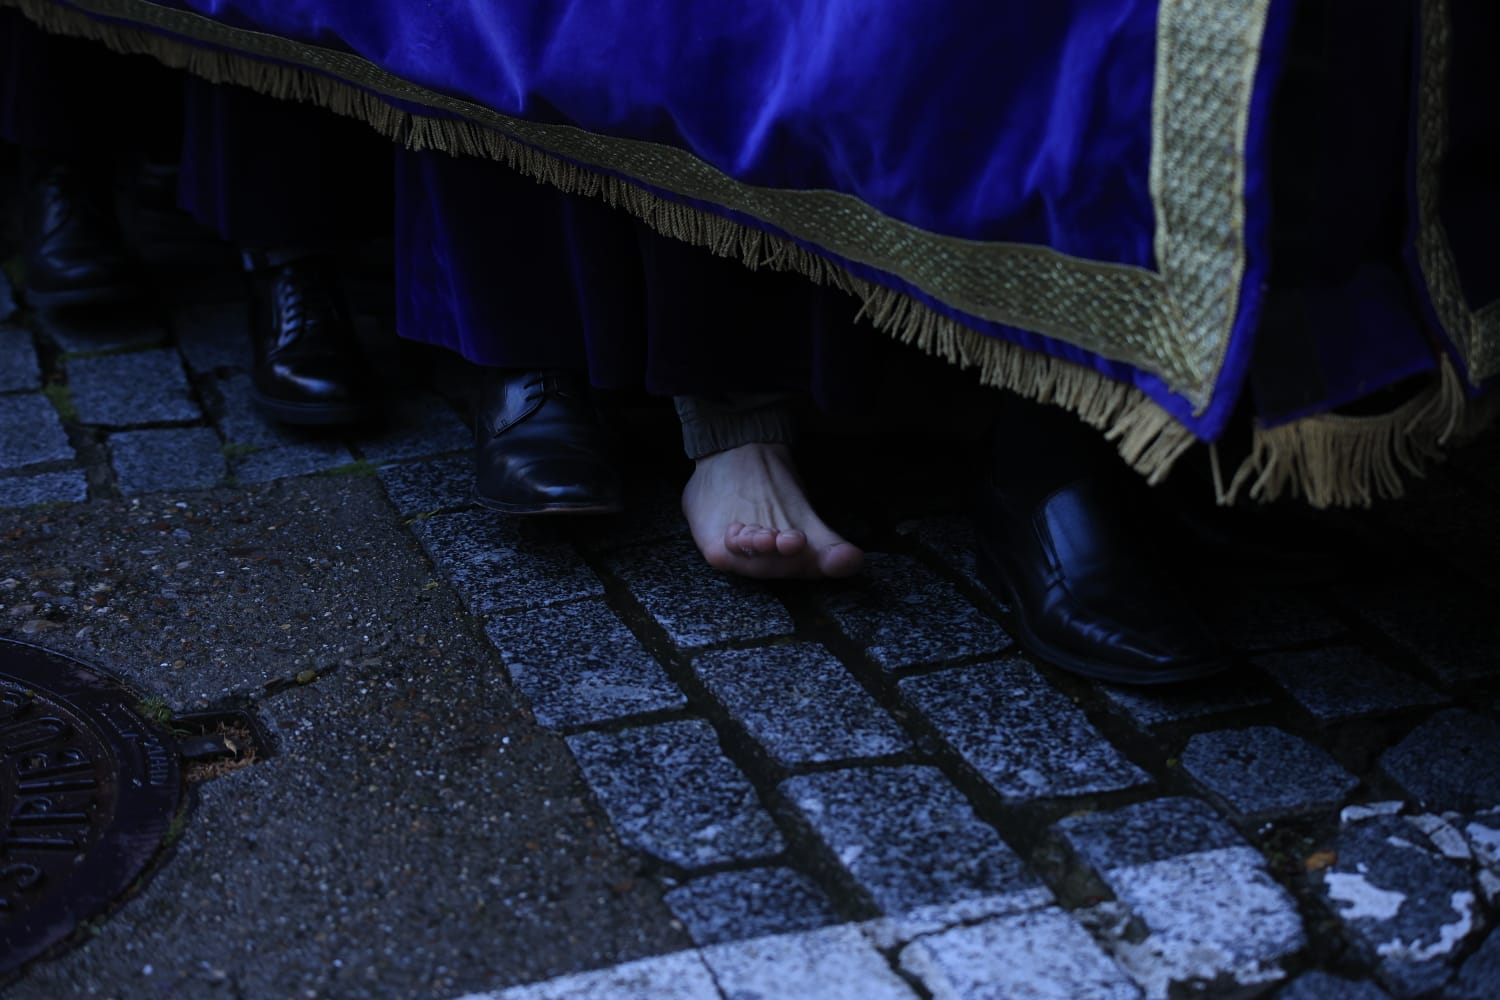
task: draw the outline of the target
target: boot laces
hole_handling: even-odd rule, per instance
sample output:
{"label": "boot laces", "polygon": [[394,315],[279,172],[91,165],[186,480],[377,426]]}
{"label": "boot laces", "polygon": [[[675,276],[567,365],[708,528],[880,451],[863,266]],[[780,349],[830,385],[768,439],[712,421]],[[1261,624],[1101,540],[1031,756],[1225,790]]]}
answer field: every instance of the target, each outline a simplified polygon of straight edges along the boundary
{"label": "boot laces", "polygon": [[522,385],[528,391],[524,401],[529,403],[552,398],[577,398],[572,386],[565,384],[565,373],[553,371],[541,371],[532,374]]}

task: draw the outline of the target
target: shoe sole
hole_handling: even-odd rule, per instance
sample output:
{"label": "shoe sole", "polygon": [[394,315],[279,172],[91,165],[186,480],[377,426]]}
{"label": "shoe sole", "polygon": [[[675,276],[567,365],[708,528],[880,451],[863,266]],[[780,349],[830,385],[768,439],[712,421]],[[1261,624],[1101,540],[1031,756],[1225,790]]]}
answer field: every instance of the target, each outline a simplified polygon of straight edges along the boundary
{"label": "shoe sole", "polygon": [[1227,659],[1213,660],[1169,670],[1155,671],[1143,677],[1141,672],[1060,649],[1041,639],[1030,628],[1020,610],[1021,604],[995,559],[981,546],[977,546],[977,575],[986,588],[1004,601],[1009,609],[1010,625],[1024,648],[1044,661],[1070,673],[1110,683],[1134,686],[1155,686],[1180,683],[1222,673],[1231,666]]}
{"label": "shoe sole", "polygon": [[49,309],[61,307],[115,304],[137,300],[142,297],[142,290],[136,285],[124,284],[96,288],[43,292],[32,289],[24,290],[23,297],[27,304],[36,309]]}
{"label": "shoe sole", "polygon": [[359,423],[369,415],[369,408],[356,405],[301,404],[275,400],[253,392],[252,399],[263,414],[279,423],[301,426],[318,427]]}
{"label": "shoe sole", "polygon": [[533,516],[564,516],[613,514],[622,512],[624,508],[622,503],[586,503],[512,504],[487,498],[475,493],[474,502],[485,509],[505,514]]}

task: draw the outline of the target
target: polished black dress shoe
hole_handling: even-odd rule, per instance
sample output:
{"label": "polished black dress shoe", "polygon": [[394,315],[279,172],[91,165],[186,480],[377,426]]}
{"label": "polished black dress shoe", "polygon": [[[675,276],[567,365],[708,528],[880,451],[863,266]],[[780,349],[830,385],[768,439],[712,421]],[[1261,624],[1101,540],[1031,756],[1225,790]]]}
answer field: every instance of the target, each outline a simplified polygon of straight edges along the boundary
{"label": "polished black dress shoe", "polygon": [[337,284],[333,263],[315,256],[257,268],[249,271],[254,399],[263,412],[273,420],[296,425],[317,426],[352,423],[370,414],[374,379],[360,351],[349,312]]}
{"label": "polished black dress shoe", "polygon": [[1224,670],[1229,663],[1212,632],[1199,620],[1188,595],[1143,542],[1142,530],[1104,478],[1084,477],[1061,486],[1034,503],[1018,502],[995,483],[989,484],[976,528],[980,579],[1010,605],[1019,639],[1030,652],[1062,669],[1091,678],[1122,684],[1164,684],[1206,676]]}
{"label": "polished black dress shoe", "polygon": [[25,247],[27,301],[35,308],[82,306],[127,301],[139,297],[142,290],[139,272],[125,245],[114,211],[109,176],[97,169],[62,163],[43,168],[30,185],[22,217]]}
{"label": "polished black dress shoe", "polygon": [[554,370],[538,371],[491,369],[482,383],[476,430],[476,497],[478,504],[494,510],[516,514],[612,513],[622,509],[620,476],[610,459],[604,433],[581,373]]}

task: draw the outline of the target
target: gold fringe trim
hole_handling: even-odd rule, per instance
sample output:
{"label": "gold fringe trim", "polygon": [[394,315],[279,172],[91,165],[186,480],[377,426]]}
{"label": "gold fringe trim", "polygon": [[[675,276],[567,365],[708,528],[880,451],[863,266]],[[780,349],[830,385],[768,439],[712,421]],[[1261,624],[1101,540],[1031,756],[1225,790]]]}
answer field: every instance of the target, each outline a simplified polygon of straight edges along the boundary
{"label": "gold fringe trim", "polygon": [[[44,0],[0,0],[0,4],[15,7],[46,31],[98,41],[123,54],[147,56],[210,81],[244,86],[273,98],[311,103],[363,122],[410,149],[489,158],[567,193],[597,198],[634,215],[660,233],[742,261],[747,267],[792,271],[859,298],[861,316],[898,341],[965,368],[977,369],[981,383],[1070,410],[1113,442],[1124,460],[1153,485],[1164,480],[1176,461],[1200,439],[1142,391],[1081,366],[980,334],[903,293],[859,278],[792,241],[662,197],[618,177],[598,173],[469,121],[416,115],[390,105],[378,95],[316,72],[188,44],[138,28],[102,22]],[[1224,487],[1216,447],[1211,454],[1219,502],[1232,503],[1242,494],[1262,503],[1300,494],[1313,506],[1369,505],[1377,497],[1400,496],[1403,474],[1420,475],[1460,427],[1487,421],[1495,408],[1466,417],[1464,388],[1455,367],[1445,358],[1437,384],[1394,412],[1372,417],[1316,416],[1271,429],[1255,428],[1250,453]]]}

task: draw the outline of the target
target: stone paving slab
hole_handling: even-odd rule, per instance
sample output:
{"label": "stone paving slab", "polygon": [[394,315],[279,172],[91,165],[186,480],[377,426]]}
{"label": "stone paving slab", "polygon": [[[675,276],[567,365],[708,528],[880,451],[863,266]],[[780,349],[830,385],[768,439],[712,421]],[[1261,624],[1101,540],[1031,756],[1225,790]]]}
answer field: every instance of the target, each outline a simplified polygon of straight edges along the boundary
{"label": "stone paving slab", "polygon": [[390,462],[450,452],[471,453],[474,445],[473,432],[444,398],[424,392],[416,393],[408,391],[392,400],[382,415],[381,425],[370,429],[360,428],[355,444],[365,459],[377,462]]}
{"label": "stone paving slab", "polygon": [[1055,689],[1026,660],[1015,659],[943,671],[900,681],[900,691],[960,755],[1001,797],[1017,801],[1124,789],[1150,783],[1150,776],[1119,753],[1065,695]]}
{"label": "stone paving slab", "polygon": [[591,599],[515,614],[494,616],[486,626],[488,635],[540,724],[557,729],[596,725],[649,713],[681,710],[687,707],[687,698],[613,611],[600,600]]}
{"label": "stone paving slab", "polygon": [[74,460],[74,452],[58,412],[45,396],[37,393],[0,396],[0,470],[20,469],[30,465]]}
{"label": "stone paving slab", "polygon": [[68,382],[73,402],[83,423],[119,427],[150,423],[196,421],[202,414],[192,394],[178,354],[175,350],[158,349],[72,360],[67,365]]}
{"label": "stone paving slab", "polygon": [[1302,974],[1275,994],[1276,1000],[1389,1000],[1390,995],[1378,986],[1369,982],[1352,980],[1318,971]]}
{"label": "stone paving slab", "polygon": [[41,371],[32,340],[31,332],[27,329],[0,321],[0,392],[37,389],[41,383]]}
{"label": "stone paving slab", "polygon": [[0,508],[16,508],[42,504],[82,502],[87,499],[88,489],[85,474],[77,469],[24,476],[0,478]]}
{"label": "stone paving slab", "polygon": [[231,459],[233,477],[241,484],[253,484],[293,477],[322,473],[350,466],[355,460],[347,448],[337,441],[319,441],[253,451]]}
{"label": "stone paving slab", "polygon": [[785,849],[785,842],[747,779],[723,753],[713,728],[700,720],[686,720],[610,733],[590,732],[568,737],[568,743],[625,845],[685,869],[770,858]]}
{"label": "stone paving slab", "polygon": [[866,654],[884,669],[894,670],[919,664],[944,662],[971,656],[999,654],[1013,643],[997,622],[961,598],[952,587],[909,558],[873,552],[867,555],[865,571],[860,577],[824,594],[822,608],[846,633],[865,646]]}
{"label": "stone paving slab", "polygon": [[880,757],[904,752],[912,745],[886,711],[856,682],[845,667],[822,647],[809,643],[704,653],[693,661],[693,669],[712,693],[776,763],[788,767],[801,764]]}
{"label": "stone paving slab", "polygon": [[128,496],[167,491],[185,491],[211,489],[224,481],[229,472],[219,437],[209,428],[184,428],[180,429],[125,431],[110,435],[108,442],[111,459],[121,493]]}
{"label": "stone paving slab", "polygon": [[1493,598],[1468,587],[1456,586],[1451,574],[1420,571],[1405,573],[1401,579],[1355,585],[1339,595],[1353,612],[1395,641],[1447,686],[1500,675],[1500,661],[1493,638],[1494,624]]}
{"label": "stone paving slab", "polygon": [[226,441],[237,447],[271,448],[300,445],[313,441],[329,441],[336,440],[333,434],[279,424],[266,418],[254,403],[252,378],[247,374],[234,374],[210,382],[218,397],[216,418],[218,426]]}

